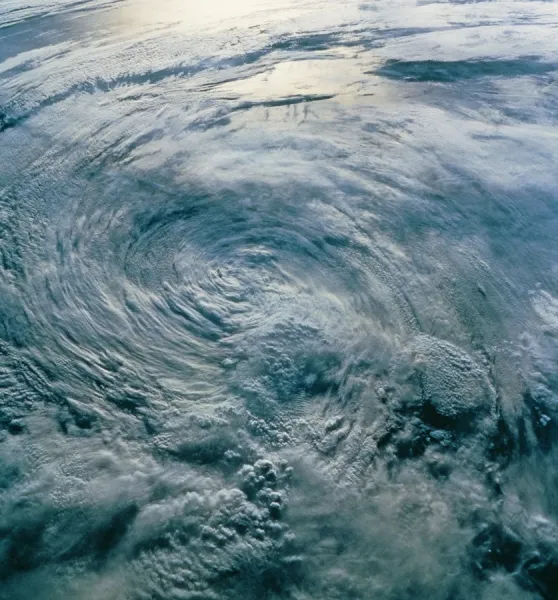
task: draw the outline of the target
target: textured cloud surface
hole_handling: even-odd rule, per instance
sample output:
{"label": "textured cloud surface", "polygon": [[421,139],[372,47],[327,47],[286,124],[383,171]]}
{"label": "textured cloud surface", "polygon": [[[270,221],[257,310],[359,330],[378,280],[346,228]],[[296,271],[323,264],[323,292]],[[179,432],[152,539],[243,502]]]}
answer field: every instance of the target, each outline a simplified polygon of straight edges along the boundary
{"label": "textured cloud surface", "polygon": [[85,0],[7,1],[0,10],[0,600],[418,600],[554,600],[558,593],[557,439],[558,435],[558,132],[558,36],[555,5],[547,2],[274,1]]}

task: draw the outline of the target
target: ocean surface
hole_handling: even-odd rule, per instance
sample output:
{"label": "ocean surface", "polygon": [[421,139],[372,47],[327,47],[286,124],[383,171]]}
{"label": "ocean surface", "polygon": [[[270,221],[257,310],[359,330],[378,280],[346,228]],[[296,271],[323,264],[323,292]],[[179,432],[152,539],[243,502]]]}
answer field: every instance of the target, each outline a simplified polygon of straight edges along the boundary
{"label": "ocean surface", "polygon": [[0,0],[0,600],[556,600],[558,593],[558,3],[550,1],[301,0]]}

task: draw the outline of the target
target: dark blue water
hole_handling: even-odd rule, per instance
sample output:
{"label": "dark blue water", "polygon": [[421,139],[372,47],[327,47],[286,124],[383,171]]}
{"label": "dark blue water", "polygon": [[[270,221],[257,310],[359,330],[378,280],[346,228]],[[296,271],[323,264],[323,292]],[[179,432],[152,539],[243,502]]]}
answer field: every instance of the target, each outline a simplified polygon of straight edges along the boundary
{"label": "dark blue water", "polygon": [[3,0],[0,5],[0,600],[555,600],[558,596],[558,53],[558,11],[554,2],[480,2],[224,0]]}

